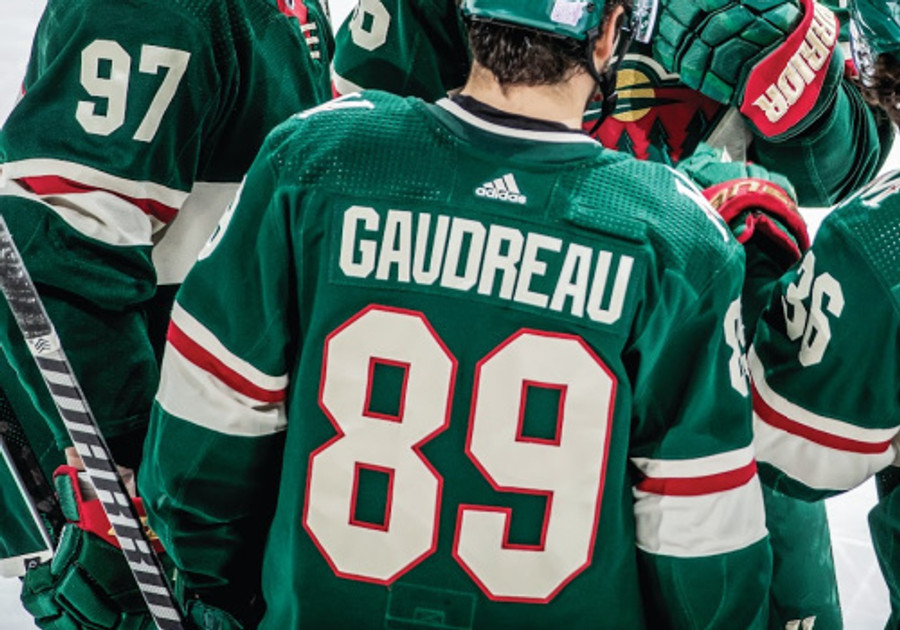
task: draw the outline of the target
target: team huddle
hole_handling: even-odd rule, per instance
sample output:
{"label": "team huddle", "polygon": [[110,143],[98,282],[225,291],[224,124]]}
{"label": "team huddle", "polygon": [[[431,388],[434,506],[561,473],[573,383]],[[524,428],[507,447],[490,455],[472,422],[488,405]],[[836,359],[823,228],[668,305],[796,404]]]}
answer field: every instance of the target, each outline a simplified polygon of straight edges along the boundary
{"label": "team huddle", "polygon": [[[900,628],[900,500],[894,489],[900,430],[898,342],[900,331],[900,174],[879,174],[893,141],[900,63],[900,5],[872,0],[851,0],[849,6],[804,0],[361,0],[335,34],[320,0],[49,0],[38,27],[19,102],[0,131],[0,217],[57,336],[36,344],[12,294],[0,303],[0,575],[22,580],[22,603],[39,628],[358,629],[692,628],[818,630],[843,627],[823,499],[877,477],[880,500],[869,516],[873,541],[892,601],[886,628]],[[82,391],[101,439],[87,440],[68,421],[76,388]],[[797,206],[834,206],[812,242]],[[72,374],[46,372],[54,344],[65,350]],[[147,520],[131,542],[124,512]],[[147,578],[134,544],[165,577]],[[11,273],[10,248],[0,247],[0,276]]]}

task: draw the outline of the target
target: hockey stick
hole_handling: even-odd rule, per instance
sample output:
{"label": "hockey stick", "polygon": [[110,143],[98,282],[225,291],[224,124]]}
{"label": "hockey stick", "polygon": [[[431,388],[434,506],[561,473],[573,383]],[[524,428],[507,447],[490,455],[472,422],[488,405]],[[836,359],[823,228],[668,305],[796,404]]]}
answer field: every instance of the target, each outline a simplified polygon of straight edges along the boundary
{"label": "hockey stick", "polygon": [[24,498],[29,504],[36,517],[36,523],[39,527],[51,553],[54,548],[56,539],[65,521],[52,485],[47,478],[26,436],[23,428],[11,404],[4,391],[0,388],[0,443],[12,472],[16,476]]}
{"label": "hockey stick", "polygon": [[[0,438],[0,458],[7,468],[6,472],[10,475],[30,517],[34,526],[38,532],[43,548],[33,549],[16,554],[24,551],[24,546],[15,547],[7,551],[0,559],[0,576],[20,576],[23,568],[26,572],[53,558],[55,545],[50,534],[50,525],[40,512],[13,461],[6,440]],[[5,508],[15,510],[10,504],[10,500],[7,496],[4,500]]]}
{"label": "hockey stick", "polygon": [[164,575],[159,560],[150,545],[94,417],[61,346],[60,341],[50,321],[4,220],[0,216],[0,287],[35,360],[68,432],[84,464],[87,474],[97,493],[152,617],[161,630],[179,630],[183,628],[180,613]]}

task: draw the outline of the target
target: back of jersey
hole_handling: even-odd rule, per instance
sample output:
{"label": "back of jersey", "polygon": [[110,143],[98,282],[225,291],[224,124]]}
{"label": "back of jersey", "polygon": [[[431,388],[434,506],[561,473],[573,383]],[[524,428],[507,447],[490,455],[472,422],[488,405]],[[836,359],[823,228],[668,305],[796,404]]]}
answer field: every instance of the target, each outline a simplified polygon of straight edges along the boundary
{"label": "back of jersey", "polygon": [[810,498],[819,498],[851,489],[894,462],[896,454],[895,439],[900,426],[900,410],[897,405],[900,364],[893,349],[900,347],[900,249],[897,237],[900,226],[900,172],[885,173],[835,209],[822,224],[810,252],[779,280],[755,337],[749,363],[753,371],[755,428],[759,459],[780,486]]}
{"label": "back of jersey", "polygon": [[[480,118],[450,100],[432,106],[379,93],[362,93],[301,115],[274,132],[248,177],[236,209],[186,282],[175,313],[150,449],[167,462],[145,476],[144,494],[160,522],[171,522],[173,506],[155,501],[186,472],[164,453],[174,447],[167,429],[219,436],[231,455],[254,452],[246,479],[225,481],[231,505],[257,505],[254,525],[233,518],[230,539],[248,537],[266,507],[264,458],[285,450],[263,575],[267,628],[448,628],[647,627],[644,597],[677,598],[673,584],[657,576],[642,590],[638,557],[703,557],[725,567],[732,552],[749,554],[750,591],[730,596],[754,602],[766,556],[759,491],[749,450],[749,406],[738,335],[742,256],[723,224],[700,209],[693,189],[664,168],[613,154],[578,132],[513,128]],[[223,391],[264,402],[238,415],[198,405],[192,383],[212,398]],[[187,571],[211,571],[208,554],[178,544],[169,550]],[[186,505],[219,513],[207,497],[179,492]],[[210,365],[240,367],[241,381],[222,376]],[[717,572],[690,579],[720,589]],[[235,434],[254,440],[252,451],[241,451]],[[715,519],[695,518],[716,504]]]}

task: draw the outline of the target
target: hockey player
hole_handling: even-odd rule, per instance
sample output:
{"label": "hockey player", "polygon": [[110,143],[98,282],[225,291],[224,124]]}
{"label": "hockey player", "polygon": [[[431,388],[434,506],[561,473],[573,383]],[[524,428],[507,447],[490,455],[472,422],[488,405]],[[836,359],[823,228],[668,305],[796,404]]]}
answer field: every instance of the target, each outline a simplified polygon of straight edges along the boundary
{"label": "hockey player", "polygon": [[[820,226],[814,245],[801,262],[780,280],[759,323],[749,361],[754,383],[754,422],[760,470],[779,488],[809,498],[822,498],[854,487],[898,460],[900,367],[895,350],[900,329],[900,304],[897,297],[900,272],[897,232],[900,228],[900,173],[893,171],[882,176],[834,210]],[[880,104],[896,123],[900,121],[898,78],[900,71],[900,4],[893,2],[855,0],[852,24],[854,56],[865,95],[873,102]],[[900,629],[900,494],[895,490],[883,497],[868,516],[876,553],[889,590],[892,612],[886,628]]]}
{"label": "hockey player", "polygon": [[270,135],[229,212],[178,293],[139,481],[151,523],[180,571],[190,617],[229,626],[253,617],[250,603],[260,588],[265,610],[260,628],[452,627],[485,630],[541,628],[765,628],[771,559],[752,450],[740,320],[743,251],[694,186],[670,169],[607,150],[580,131],[583,108],[599,82],[608,87],[622,5],[562,1],[466,0],[474,65],[462,93],[434,104],[375,91],[351,95],[295,117]]}
{"label": "hockey player", "polygon": [[[266,134],[289,115],[330,99],[330,62],[334,41],[320,0],[174,0],[167,2],[92,0],[50,0],[38,26],[21,98],[0,133],[0,212],[11,230],[118,464],[136,469],[159,375],[152,331],[165,330],[174,290],[224,211]],[[116,614],[109,595],[134,586],[124,562],[109,564],[121,554],[95,537],[69,527],[54,563],[29,572],[23,599],[40,626],[79,627]],[[2,366],[2,383],[49,475],[70,441],[5,303],[0,303],[0,342],[9,366]],[[63,504],[69,518],[78,519],[82,507]],[[136,595],[137,615],[149,619]],[[0,531],[6,544],[14,538],[10,531]],[[8,498],[13,489],[5,485],[0,494]],[[69,448],[70,462],[79,463]]]}
{"label": "hockey player", "polygon": [[[725,152],[729,160],[741,162],[748,160],[785,176],[793,183],[802,206],[830,206],[875,176],[890,147],[891,128],[882,120],[878,121],[844,73],[844,57],[837,45],[837,29],[830,9],[811,0],[755,3],[732,0],[697,2],[693,0],[642,0],[636,4],[647,22],[657,22],[654,37],[634,44],[622,63],[615,114],[601,124],[596,135],[606,146],[657,162],[676,163],[692,154],[702,141]],[[362,88],[376,88],[433,100],[462,85],[468,68],[465,30],[453,0],[359,0],[356,9],[338,31],[334,70],[335,91],[343,95]],[[587,112],[585,127],[592,128],[601,109],[595,105]],[[781,86],[795,86],[795,92],[785,97]]]}
{"label": "hockey player", "polygon": [[[795,206],[798,198],[803,205],[828,206],[870,180],[886,157],[892,132],[884,117],[876,117],[844,75],[843,53],[837,48],[836,28],[827,8],[811,1],[752,3],[729,0],[702,3],[689,0],[638,1],[644,27],[656,20],[655,36],[634,44],[621,65],[615,113],[597,128],[596,137],[607,146],[646,159],[674,164],[704,189],[747,250],[747,268],[741,306],[750,336],[773,283],[808,247],[806,232]],[[452,0],[362,0],[337,34],[334,83],[337,93],[348,93],[364,86],[435,100],[463,83],[468,67],[464,25]],[[815,616],[819,630],[840,629],[841,619],[824,504],[800,503],[764,488],[776,560],[771,628],[779,630],[788,624]],[[780,74],[795,72],[783,80],[797,86],[797,102],[781,117],[752,103],[778,102]],[[600,107],[593,106],[585,116],[585,129],[594,128]],[[748,100],[747,94],[762,85],[763,95]],[[803,60],[813,52],[815,71]],[[774,126],[766,116],[766,111],[778,119]]]}

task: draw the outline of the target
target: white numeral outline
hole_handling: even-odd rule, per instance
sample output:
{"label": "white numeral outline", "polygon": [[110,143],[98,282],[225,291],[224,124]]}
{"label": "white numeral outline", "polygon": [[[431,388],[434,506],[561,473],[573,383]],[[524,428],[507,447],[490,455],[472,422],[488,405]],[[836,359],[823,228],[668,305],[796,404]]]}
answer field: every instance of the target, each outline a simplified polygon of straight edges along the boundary
{"label": "white numeral outline", "polygon": [[[477,364],[466,450],[467,456],[496,491],[547,497],[540,542],[532,545],[511,543],[508,538],[512,512],[510,508],[467,504],[459,505],[453,552],[454,558],[492,601],[528,603],[548,603],[572,580],[591,565],[604,485],[617,379],[596,353],[579,336],[522,329],[498,346]],[[536,382],[562,390],[555,437],[551,440],[521,436],[525,387]],[[514,426],[513,440],[500,443],[497,437]],[[519,409],[504,403],[519,391]],[[503,422],[504,416],[516,419]]]}
{"label": "white numeral outline", "polygon": [[[444,480],[421,452],[423,445],[448,428],[458,362],[422,313],[371,304],[337,328],[325,340],[319,404],[338,434],[310,454],[302,525],[336,576],[388,586],[436,551]],[[538,544],[516,544],[508,540],[512,508],[460,503],[451,555],[490,600],[541,603],[549,601],[591,564],[602,501],[617,383],[615,375],[580,336],[522,329],[497,346],[476,365],[465,453],[495,491],[546,497],[543,529]],[[558,390],[559,396],[553,437],[526,436],[524,418],[527,392],[534,387]],[[364,469],[388,475],[388,494],[381,522],[360,521],[356,517],[359,477]],[[379,364],[404,370],[397,415],[371,410],[373,374]]]}
{"label": "white numeral outline", "polygon": [[[349,19],[349,28],[353,42],[359,47],[370,52],[375,50],[384,44],[387,40],[387,35],[392,18],[385,6],[380,0],[360,0]],[[371,20],[368,31],[365,27],[366,16],[370,16]]]}
{"label": "white numeral outline", "polygon": [[[302,524],[336,576],[383,585],[391,584],[436,551],[443,478],[421,452],[422,446],[449,427],[451,398],[458,364],[422,313],[372,305],[345,322],[326,338],[318,403],[338,434],[310,455]],[[353,518],[359,466],[390,474],[388,505],[384,525],[362,524]],[[374,364],[407,365],[403,403],[397,417],[374,413],[369,408],[372,375]],[[433,513],[431,531],[418,531],[415,519],[402,519],[402,513]],[[423,395],[423,383],[445,388],[447,393],[445,402]],[[353,470],[349,475],[342,464],[353,460]],[[366,461],[356,458],[355,449],[366,453]],[[340,503],[340,496],[346,491],[347,501]],[[360,356],[366,364],[358,366]]]}
{"label": "white numeral outline", "polygon": [[[106,100],[106,113],[98,114],[98,103],[91,101],[79,101],[76,107],[75,118],[86,132],[93,135],[108,136],[125,124],[131,75],[131,57],[117,41],[98,39],[84,48],[81,54],[80,84],[92,97]],[[186,72],[191,55],[187,51],[150,45],[142,45],[138,71],[143,74],[158,75],[160,67],[168,69],[132,139],[147,143],[152,141],[158,131],[163,117],[175,96],[178,87]],[[103,61],[110,63],[110,77],[100,76],[100,68]]]}
{"label": "white numeral outline", "polygon": [[133,137],[136,141],[149,142],[155,137],[165,113],[174,98],[177,88],[186,72],[191,54],[181,50],[150,45],[142,45],[139,69],[141,73],[157,75],[161,67],[168,69],[143,119]]}
{"label": "white numeral outline", "polygon": [[[798,270],[797,279],[787,286],[782,301],[786,333],[791,342],[801,338],[798,360],[803,367],[810,367],[821,362],[832,337],[830,321],[826,311],[836,319],[840,318],[844,307],[844,298],[841,285],[830,273],[824,272],[815,276],[815,256],[813,251],[808,251]],[[808,310],[803,303],[810,300]]]}

